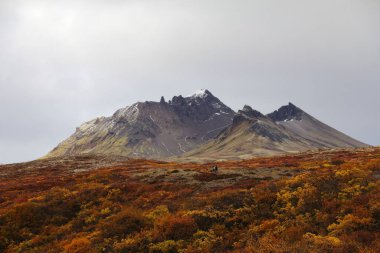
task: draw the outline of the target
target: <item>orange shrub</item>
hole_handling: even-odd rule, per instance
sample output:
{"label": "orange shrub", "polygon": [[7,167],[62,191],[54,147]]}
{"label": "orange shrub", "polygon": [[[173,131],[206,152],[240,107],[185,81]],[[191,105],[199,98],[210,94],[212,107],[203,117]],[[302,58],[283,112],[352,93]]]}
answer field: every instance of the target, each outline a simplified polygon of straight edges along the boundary
{"label": "orange shrub", "polygon": [[91,247],[91,242],[86,238],[78,238],[73,240],[67,245],[65,247],[64,245],[65,253],[93,253],[97,252]]}
{"label": "orange shrub", "polygon": [[185,216],[186,217],[179,216],[175,216],[171,215],[163,218],[159,220],[155,223],[154,232],[154,239],[161,241],[164,240],[176,240],[185,239],[191,237],[198,229],[195,221],[193,218]]}
{"label": "orange shrub", "polygon": [[101,228],[102,234],[106,237],[112,237],[117,236],[121,238],[125,237],[125,236],[134,232],[138,232],[147,226],[149,222],[147,218],[142,215],[142,211],[127,207],[120,212],[115,215],[111,216],[100,223],[99,227]]}

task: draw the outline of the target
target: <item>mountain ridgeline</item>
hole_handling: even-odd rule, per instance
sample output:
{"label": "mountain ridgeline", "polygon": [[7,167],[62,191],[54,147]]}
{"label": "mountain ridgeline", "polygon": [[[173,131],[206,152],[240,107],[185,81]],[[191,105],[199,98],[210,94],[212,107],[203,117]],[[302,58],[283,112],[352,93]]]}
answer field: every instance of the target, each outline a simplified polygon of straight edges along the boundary
{"label": "mountain ridgeline", "polygon": [[121,156],[136,158],[163,159],[172,158],[190,160],[229,159],[241,159],[259,156],[267,156],[285,153],[292,153],[323,148],[353,148],[364,147],[368,146],[324,124],[291,103],[266,116],[247,105],[236,113],[207,90],[200,90],[188,96],[175,96],[168,102],[162,97],[160,102],[139,102],[117,111],[110,117],[101,117],[85,123],[78,127],[75,133],[61,143],[46,156],[52,157],[91,154]]}

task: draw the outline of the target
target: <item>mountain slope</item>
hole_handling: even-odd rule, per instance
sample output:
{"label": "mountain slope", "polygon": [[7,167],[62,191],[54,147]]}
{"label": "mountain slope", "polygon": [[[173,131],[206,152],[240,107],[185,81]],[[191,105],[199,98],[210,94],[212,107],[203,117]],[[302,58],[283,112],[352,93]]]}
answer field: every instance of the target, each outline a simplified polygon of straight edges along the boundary
{"label": "mountain slope", "polygon": [[269,156],[287,152],[288,153],[297,152],[308,149],[308,145],[295,137],[283,127],[278,125],[269,118],[248,106],[244,106],[243,110],[240,110],[233,120],[233,124],[220,133],[217,137],[206,144],[194,150],[184,154],[184,158],[192,158],[196,157],[199,159],[244,159],[256,156]]}
{"label": "mountain slope", "polygon": [[183,155],[184,160],[191,159],[244,159],[257,156],[269,156],[284,153],[292,153],[323,148],[349,148],[366,147],[367,145],[357,141],[322,123],[292,104],[290,104],[266,116],[248,106],[239,111],[233,120],[233,124],[220,133],[218,136],[206,144],[198,148]]}
{"label": "mountain slope", "polygon": [[110,117],[101,117],[85,123],[78,128],[75,133],[49,153],[46,157],[51,157],[84,154],[94,154],[119,155],[133,157],[145,157],[159,159],[178,155],[199,146],[217,135],[222,129],[231,124],[235,112],[224,104],[207,90],[201,90],[186,97],[176,96],[168,103],[162,97],[160,102],[140,102],[119,110]]}
{"label": "mountain slope", "polygon": [[348,148],[353,148],[366,147],[369,146],[352,138],[329,126],[319,121],[291,103],[272,113],[267,115],[267,116],[293,134],[301,137],[309,142],[312,147],[337,148],[337,147]]}

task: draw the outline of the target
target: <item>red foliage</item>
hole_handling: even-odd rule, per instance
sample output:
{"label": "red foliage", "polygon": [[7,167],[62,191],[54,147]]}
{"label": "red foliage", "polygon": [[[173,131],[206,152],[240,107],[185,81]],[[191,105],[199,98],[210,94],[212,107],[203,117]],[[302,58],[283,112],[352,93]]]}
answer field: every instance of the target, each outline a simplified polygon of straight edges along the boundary
{"label": "red foliage", "polygon": [[187,239],[193,235],[197,230],[197,225],[194,219],[190,217],[173,216],[171,215],[162,218],[155,223],[154,228],[154,238],[159,241],[168,240],[174,240]]}
{"label": "red foliage", "polygon": [[[209,168],[216,164],[182,164],[142,160],[127,160],[89,156],[36,161],[30,163],[0,166],[0,252],[100,252],[325,252],[364,252],[377,253],[380,245],[380,148],[349,151],[326,151],[240,161],[217,162],[219,173],[210,173]],[[257,176],[264,167],[271,173],[261,176]]]}

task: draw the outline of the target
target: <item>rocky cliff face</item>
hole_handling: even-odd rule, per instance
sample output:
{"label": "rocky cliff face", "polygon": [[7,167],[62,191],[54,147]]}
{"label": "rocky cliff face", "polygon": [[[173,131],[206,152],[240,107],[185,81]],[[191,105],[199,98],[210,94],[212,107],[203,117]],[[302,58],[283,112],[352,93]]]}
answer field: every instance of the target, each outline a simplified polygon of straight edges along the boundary
{"label": "rocky cliff face", "polygon": [[277,110],[267,115],[270,118],[274,121],[276,122],[281,121],[300,120],[301,120],[302,116],[304,113],[301,109],[295,106],[295,105],[291,103],[287,104],[289,105],[283,106]]}

